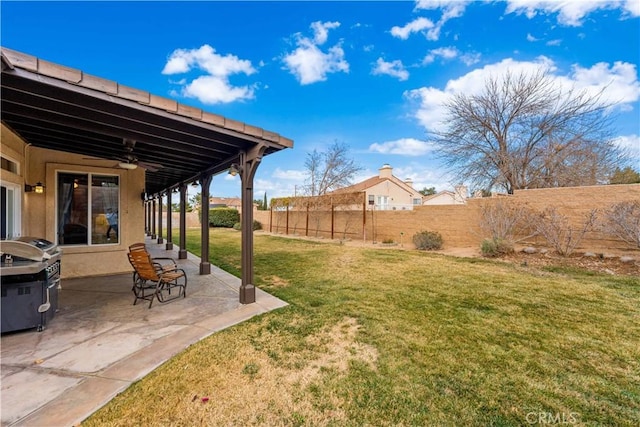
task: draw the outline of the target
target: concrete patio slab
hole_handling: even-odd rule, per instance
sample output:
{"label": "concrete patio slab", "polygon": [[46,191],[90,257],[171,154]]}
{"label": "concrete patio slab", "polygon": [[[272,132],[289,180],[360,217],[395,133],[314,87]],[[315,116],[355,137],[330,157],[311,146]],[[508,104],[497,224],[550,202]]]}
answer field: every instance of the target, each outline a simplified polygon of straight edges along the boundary
{"label": "concrete patio slab", "polygon": [[277,308],[285,307],[286,303],[258,289],[256,293],[256,303],[245,305],[239,304],[240,279],[212,265],[212,275],[199,276],[199,258],[191,254],[184,260],[177,260],[177,250],[166,251],[163,244],[158,244],[149,239],[145,242],[153,256],[172,256],[188,273],[187,297],[165,304],[154,303],[150,310],[146,301],[133,306],[132,279],[130,274],[64,280],[59,295],[58,313],[43,332],[33,330],[7,334],[1,336],[1,426],[72,426],[78,424],[129,386],[192,344],[216,332]]}

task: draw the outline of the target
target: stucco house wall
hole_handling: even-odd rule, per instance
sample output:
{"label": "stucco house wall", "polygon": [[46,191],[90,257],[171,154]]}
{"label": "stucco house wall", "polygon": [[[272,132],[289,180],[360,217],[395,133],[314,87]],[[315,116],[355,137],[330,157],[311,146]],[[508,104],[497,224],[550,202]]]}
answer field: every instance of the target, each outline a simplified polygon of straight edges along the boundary
{"label": "stucco house wall", "polygon": [[[121,273],[131,271],[127,256],[128,246],[136,242],[144,241],[144,208],[141,197],[145,184],[144,169],[126,170],[111,166],[117,161],[99,160],[88,160],[82,156],[73,154],[29,146],[16,134],[3,124],[1,129],[0,140],[3,156],[6,154],[19,162],[19,175],[13,174],[3,170],[1,177],[3,182],[19,183],[22,194],[21,201],[21,235],[39,237],[58,243],[56,228],[56,172],[99,173],[118,176],[120,193],[119,230],[120,236],[119,243],[100,245],[62,245],[63,255],[61,274],[63,278]],[[42,194],[24,192],[24,184],[34,184],[39,181],[44,184],[46,191]]]}
{"label": "stucco house wall", "polygon": [[382,210],[409,210],[422,204],[423,196],[419,191],[413,188],[411,180],[403,181],[393,175],[393,169],[390,165],[386,164],[379,169],[379,175],[372,177],[348,187],[342,188],[327,194],[339,194],[361,192],[365,193],[365,200],[369,201],[372,196],[375,209]]}

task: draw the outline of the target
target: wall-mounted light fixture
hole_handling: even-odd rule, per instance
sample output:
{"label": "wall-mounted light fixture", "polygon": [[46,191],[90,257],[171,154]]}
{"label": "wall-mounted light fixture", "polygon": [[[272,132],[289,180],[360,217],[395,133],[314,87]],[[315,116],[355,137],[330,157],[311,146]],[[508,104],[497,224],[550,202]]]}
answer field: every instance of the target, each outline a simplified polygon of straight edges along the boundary
{"label": "wall-mounted light fixture", "polygon": [[235,163],[231,164],[231,165],[228,173],[232,176],[235,176],[241,173],[242,171],[242,167],[239,165]]}
{"label": "wall-mounted light fixture", "polygon": [[27,192],[34,192],[40,194],[44,193],[44,190],[45,186],[40,182],[38,182],[34,185],[25,184],[25,188],[24,191]]}

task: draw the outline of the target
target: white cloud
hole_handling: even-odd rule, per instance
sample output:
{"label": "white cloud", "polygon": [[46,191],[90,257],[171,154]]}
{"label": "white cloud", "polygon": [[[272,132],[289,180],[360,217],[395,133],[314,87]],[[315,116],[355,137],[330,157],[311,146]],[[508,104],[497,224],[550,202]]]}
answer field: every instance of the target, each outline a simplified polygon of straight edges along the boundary
{"label": "white cloud", "polygon": [[173,83],[181,85],[181,91],[171,91],[187,97],[193,97],[207,104],[227,103],[239,100],[253,98],[255,86],[232,86],[229,80],[230,75],[243,74],[250,75],[256,72],[250,61],[240,59],[236,56],[229,54],[224,56],[220,55],[210,45],[206,44],[197,49],[177,49],[172,52],[162,70],[162,74],[169,75],[186,73],[195,70],[204,71],[206,75],[195,78],[191,83],[186,78]]}
{"label": "white cloud", "polygon": [[311,24],[311,27],[314,32],[314,38],[310,39],[297,34],[297,47],[294,51],[287,54],[283,60],[288,70],[295,76],[302,85],[304,85],[326,80],[327,73],[342,72],[349,73],[349,64],[344,58],[344,52],[338,43],[324,52],[318,47],[327,41],[329,29],[337,28],[340,24],[337,22],[332,22],[322,23],[318,21]]}
{"label": "white cloud", "polygon": [[636,170],[640,170],[640,135],[628,135],[626,136],[620,136],[613,141],[615,145],[616,145],[626,153],[634,164],[632,165]]}
{"label": "white cloud", "polygon": [[391,62],[385,62],[382,58],[378,58],[376,64],[375,68],[372,70],[372,74],[377,75],[387,75],[398,78],[401,81],[406,81],[409,77],[409,73],[404,66],[400,60],[395,60]]}
{"label": "white cloud", "polygon": [[415,116],[419,123],[429,131],[443,130],[446,125],[444,122],[445,116],[443,104],[459,93],[470,95],[482,93],[487,78],[496,78],[508,72],[515,74],[523,72],[531,74],[543,68],[548,70],[557,84],[566,90],[574,87],[578,90],[584,90],[594,95],[603,90],[602,101],[607,103],[612,102],[618,103],[617,108],[623,109],[631,109],[631,104],[640,100],[640,84],[635,64],[617,62],[613,64],[601,63],[596,64],[589,68],[585,68],[575,65],[569,75],[561,75],[553,62],[542,55],[534,61],[516,61],[512,59],[508,59],[476,69],[456,79],[448,81],[444,89],[440,89],[432,87],[423,87],[405,92],[406,97],[419,103]]}
{"label": "white cloud", "polygon": [[628,110],[632,108],[630,104],[636,102],[640,99],[640,83],[638,80],[638,73],[635,64],[618,61],[611,65],[604,62],[597,63],[590,68],[586,68],[575,65],[572,69],[572,74],[562,80],[567,80],[566,84],[575,84],[577,89],[583,89],[594,95],[604,89],[602,101],[606,103],[616,103],[621,110]]}
{"label": "white cloud", "polygon": [[528,32],[526,39],[528,40],[526,41],[533,42],[540,40],[538,39],[529,33]]}
{"label": "white cloud", "polygon": [[374,143],[370,145],[369,150],[371,152],[385,154],[389,154],[409,156],[421,156],[431,151],[432,147],[427,141],[423,141],[412,138],[403,138],[397,140],[380,143]]}
{"label": "white cloud", "polygon": [[431,28],[427,31],[426,36],[428,40],[435,41],[439,40],[441,31],[444,25],[448,20],[462,16],[467,6],[471,1],[463,0],[416,0],[416,10],[442,10],[442,15],[439,21]]}
{"label": "white cloud", "polygon": [[402,27],[396,26],[392,27],[391,32],[393,36],[404,40],[408,39],[410,34],[420,32],[426,29],[434,28],[434,25],[432,21],[424,17],[420,17]]}
{"label": "white cloud", "polygon": [[562,42],[562,40],[560,39],[553,39],[555,40],[550,40],[546,42],[546,45],[549,46],[560,46]]}
{"label": "white cloud", "polygon": [[308,172],[304,170],[285,170],[278,168],[276,168],[272,175],[273,178],[287,180],[298,181],[302,182],[307,178]]}
{"label": "white cloud", "polygon": [[440,191],[452,188],[453,176],[445,169],[441,166],[436,164],[426,164],[423,162],[416,162],[400,167],[393,167],[393,175],[403,180],[411,179],[413,182],[413,188],[420,190],[426,188],[435,187],[437,191]]}
{"label": "white cloud", "polygon": [[470,66],[479,62],[480,62],[481,54],[479,53],[465,53],[460,56],[460,59],[465,65]]}
{"label": "white cloud", "polygon": [[567,26],[581,26],[584,18],[589,14],[597,10],[604,9],[621,9],[623,17],[630,16],[635,17],[640,16],[640,2],[637,0],[624,0],[626,1],[615,0],[582,1],[550,0],[508,0],[507,3],[506,13],[524,14],[530,19],[534,17],[539,13],[544,14],[557,14],[557,20],[559,24]]}
{"label": "white cloud", "polygon": [[338,28],[341,24],[338,22],[327,22],[323,23],[319,21],[311,23],[311,27],[314,33],[314,43],[317,45],[321,45],[325,43],[328,38],[328,30]]}
{"label": "white cloud", "polygon": [[434,62],[436,58],[448,59],[452,59],[457,57],[460,52],[454,47],[444,47],[430,50],[423,60],[423,64],[429,64]]}

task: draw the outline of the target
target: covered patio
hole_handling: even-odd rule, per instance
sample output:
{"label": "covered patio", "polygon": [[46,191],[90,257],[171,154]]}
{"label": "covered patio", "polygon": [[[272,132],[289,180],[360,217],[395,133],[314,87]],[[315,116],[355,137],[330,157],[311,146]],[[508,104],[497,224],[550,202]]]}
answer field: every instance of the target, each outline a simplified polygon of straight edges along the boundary
{"label": "covered patio", "polygon": [[[201,193],[201,240],[202,256],[198,273],[206,275],[212,270],[208,260],[208,199],[213,176],[227,171],[240,176],[242,208],[242,272],[239,301],[248,304],[255,301],[255,288],[253,284],[253,184],[255,175],[263,157],[293,146],[293,141],[274,132],[221,116],[69,67],[2,47],[1,52],[2,78],[1,91],[3,162],[2,179],[12,185],[8,190],[16,196],[11,235],[3,229],[3,238],[28,235],[46,239],[63,246],[65,254],[62,270],[63,278],[107,274],[129,270],[126,254],[128,246],[143,239],[145,234],[168,249],[173,247],[172,229],[177,226],[180,231],[178,258],[186,258],[185,214],[188,185],[198,185]],[[179,224],[171,224],[171,215],[167,216],[167,224],[163,224],[163,207],[176,202],[178,197],[181,214]],[[101,225],[113,211],[118,211],[117,240],[110,239],[111,221],[105,235]],[[79,219],[69,210],[77,205],[75,193],[82,190],[86,199]],[[101,189],[108,185],[114,188],[115,200],[98,204]],[[97,256],[103,262],[89,265]]]}
{"label": "covered patio", "polygon": [[[186,269],[189,278],[187,297],[163,305],[156,303],[151,310],[145,300],[133,306],[132,279],[130,274],[64,280],[60,292],[59,311],[43,333],[28,331],[2,335],[1,341],[2,403],[1,420],[3,426],[67,426],[76,425],[129,386],[190,345],[216,332],[258,315],[287,305],[282,301],[257,289],[255,304],[240,304],[238,297],[241,280],[213,266],[210,275],[199,275],[201,259],[189,253],[186,258],[177,261],[181,268]],[[177,259],[178,250],[167,250],[165,245],[149,238],[145,241],[153,256],[170,256]]]}

